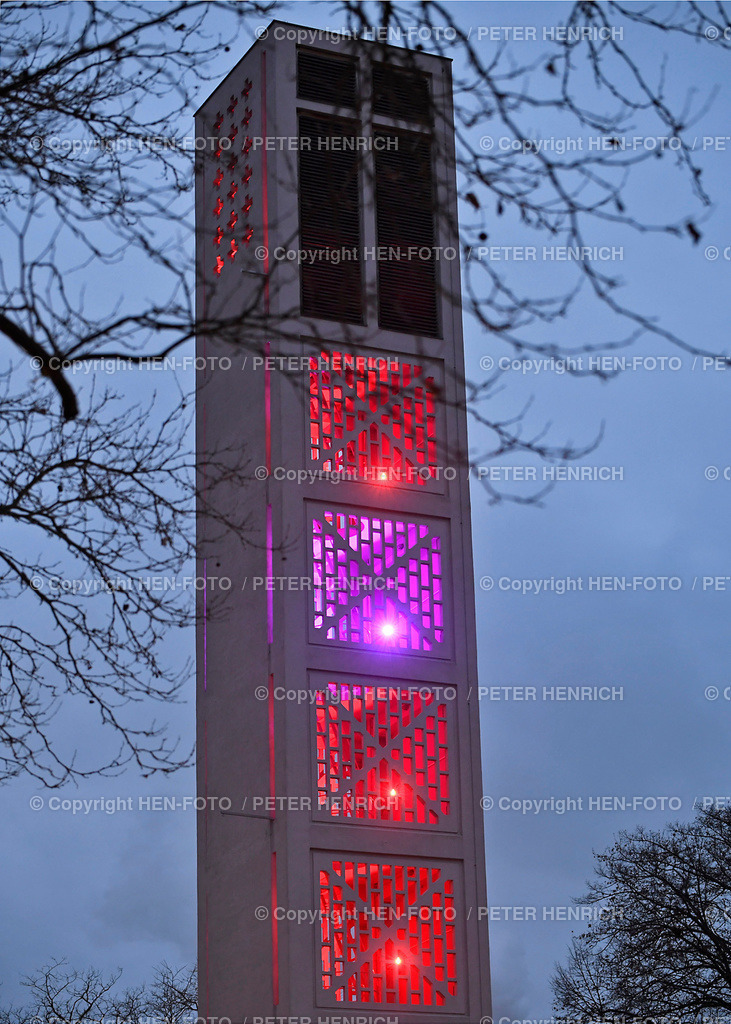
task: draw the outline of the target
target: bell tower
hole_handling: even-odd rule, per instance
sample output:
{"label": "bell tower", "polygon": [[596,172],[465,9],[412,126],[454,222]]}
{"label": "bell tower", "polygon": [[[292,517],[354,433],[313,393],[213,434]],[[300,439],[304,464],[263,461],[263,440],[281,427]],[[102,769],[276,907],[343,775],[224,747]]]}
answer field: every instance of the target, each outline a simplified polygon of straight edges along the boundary
{"label": "bell tower", "polygon": [[[238,1023],[263,1018],[398,1020],[400,1024],[477,1021],[490,1014],[488,946],[474,607],[450,61],[274,21],[204,104],[197,115],[196,138],[212,142],[201,154],[196,183],[200,365],[197,390],[199,576],[213,582],[200,596],[198,636],[198,786],[207,808],[198,813],[200,1015]],[[246,522],[242,535],[222,527],[210,508],[239,515]]]}

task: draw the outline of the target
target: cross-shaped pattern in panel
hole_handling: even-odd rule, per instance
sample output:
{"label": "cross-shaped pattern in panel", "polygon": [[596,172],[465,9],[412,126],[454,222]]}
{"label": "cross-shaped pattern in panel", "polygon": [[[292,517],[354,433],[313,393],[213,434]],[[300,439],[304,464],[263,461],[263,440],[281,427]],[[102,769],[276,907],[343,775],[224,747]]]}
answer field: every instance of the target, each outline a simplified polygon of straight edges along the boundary
{"label": "cross-shaped pattern in panel", "polygon": [[438,698],[438,693],[425,686],[367,686],[331,681],[318,692],[313,708],[315,720],[316,816],[324,820],[350,820],[370,823],[454,828],[450,781],[451,701]]}
{"label": "cross-shaped pattern in panel", "polygon": [[311,639],[320,642],[365,646],[400,652],[444,655],[447,639],[445,625],[445,575],[443,560],[447,536],[445,524],[438,520],[393,513],[367,514],[351,509],[329,507],[311,515],[312,593]]}
{"label": "cross-shaped pattern in panel", "polygon": [[338,351],[324,352],[310,359],[309,442],[310,461],[326,472],[341,473],[360,481],[382,483],[392,482],[425,485],[437,477],[437,444],[436,387],[434,379],[417,363],[386,355],[355,355]]}
{"label": "cross-shaped pattern in panel", "polygon": [[458,977],[458,951],[457,864],[443,861],[410,861],[403,858],[377,858],[330,853],[317,853],[315,866],[320,902],[321,1005],[363,1004],[390,1005],[413,1009],[438,1007],[458,1012],[464,996]]}

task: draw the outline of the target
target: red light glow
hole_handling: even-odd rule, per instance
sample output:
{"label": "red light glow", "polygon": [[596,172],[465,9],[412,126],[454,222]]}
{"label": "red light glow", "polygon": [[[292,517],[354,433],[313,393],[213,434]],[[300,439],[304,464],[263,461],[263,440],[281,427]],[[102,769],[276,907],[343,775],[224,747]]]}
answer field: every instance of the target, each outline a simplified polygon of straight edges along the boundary
{"label": "red light glow", "polygon": [[333,680],[319,692],[315,706],[315,771],[317,782],[317,812],[320,819],[357,820],[446,829],[455,824],[451,794],[450,748],[448,702],[439,702],[428,688],[416,693],[393,684],[386,687],[353,685]]}
{"label": "red light glow", "polygon": [[310,360],[310,459],[325,471],[341,473],[364,482],[380,484],[390,482],[423,486],[436,478],[437,446],[437,388],[426,367],[383,356],[358,356],[343,352],[322,352]]}
{"label": "red light glow", "polygon": [[315,869],[319,878],[321,921],[320,925],[321,997],[325,1005],[388,1005],[459,1012],[462,1000],[458,977],[456,879],[448,862],[412,863],[402,860],[338,860],[334,854],[322,854]]}

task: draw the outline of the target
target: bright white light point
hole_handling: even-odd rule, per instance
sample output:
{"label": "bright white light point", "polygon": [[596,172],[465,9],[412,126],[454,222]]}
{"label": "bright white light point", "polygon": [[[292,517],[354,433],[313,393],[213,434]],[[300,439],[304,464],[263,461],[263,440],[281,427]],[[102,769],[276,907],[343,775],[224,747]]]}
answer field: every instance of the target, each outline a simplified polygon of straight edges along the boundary
{"label": "bright white light point", "polygon": [[397,794],[397,790],[392,788],[390,792],[391,797],[392,796],[396,796]]}
{"label": "bright white light point", "polygon": [[395,631],[394,625],[390,623],[387,623],[382,626],[381,632],[384,637],[390,637],[394,635]]}
{"label": "bright white light point", "polygon": [[397,956],[395,960],[396,965],[397,964],[401,964],[401,957],[399,956]]}

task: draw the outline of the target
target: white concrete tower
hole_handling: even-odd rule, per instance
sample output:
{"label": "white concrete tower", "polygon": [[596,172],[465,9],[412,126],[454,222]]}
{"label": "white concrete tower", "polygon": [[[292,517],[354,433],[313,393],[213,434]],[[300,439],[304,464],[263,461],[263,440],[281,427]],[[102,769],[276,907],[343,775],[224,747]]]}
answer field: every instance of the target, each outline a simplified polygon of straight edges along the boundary
{"label": "white concrete tower", "polygon": [[[450,61],[274,22],[198,111],[196,137],[217,140],[201,157],[197,178],[199,315],[206,324],[197,345],[207,367],[198,377],[199,574],[212,582],[201,596],[198,641],[199,795],[208,799],[199,819],[199,1016],[242,1022],[256,1017],[397,1019],[400,1024],[477,1021],[490,1013],[486,895],[471,540]],[[246,520],[242,536],[218,516]]]}

